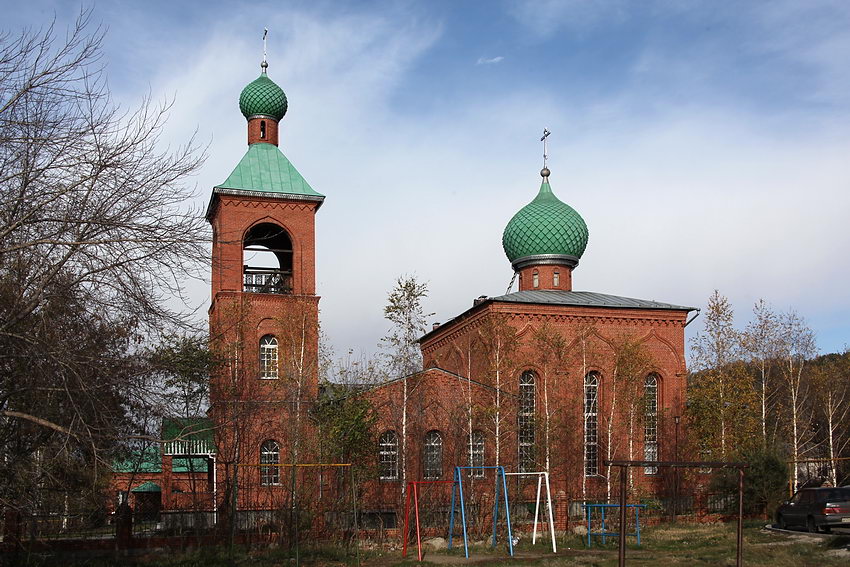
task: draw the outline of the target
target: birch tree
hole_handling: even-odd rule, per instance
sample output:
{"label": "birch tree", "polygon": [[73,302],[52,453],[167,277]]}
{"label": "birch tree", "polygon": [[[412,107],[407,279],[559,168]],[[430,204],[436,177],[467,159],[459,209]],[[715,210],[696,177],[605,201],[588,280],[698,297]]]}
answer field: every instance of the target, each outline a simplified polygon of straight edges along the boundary
{"label": "birch tree", "polygon": [[[742,345],[751,363],[755,366],[757,374],[756,381],[759,393],[760,409],[760,422],[762,446],[767,448],[768,442],[768,414],[773,409],[772,405],[776,400],[778,389],[774,379],[773,372],[777,355],[779,336],[779,322],[776,314],[764,300],[760,299],[755,305],[753,311],[754,317],[741,336]],[[779,420],[774,415],[774,424]]]}
{"label": "birch tree", "polygon": [[715,290],[709,299],[703,322],[705,329],[692,340],[692,367],[695,372],[694,380],[704,393],[705,411],[714,415],[716,421],[717,435],[721,458],[726,459],[729,446],[729,409],[733,399],[730,392],[732,377],[730,373],[734,362],[739,361],[740,345],[740,337],[733,324],[734,314],[733,309],[727,298]]}
{"label": "birch tree", "polygon": [[[810,401],[810,384],[807,374],[809,360],[816,354],[815,335],[800,315],[792,310],[780,316],[780,338],[777,351],[780,364],[780,374],[786,393],[786,409],[790,418],[785,426],[789,436],[788,441],[791,452],[791,461],[797,461],[809,451],[814,437],[811,425],[813,416]],[[797,464],[793,463],[793,490],[797,491]]]}
{"label": "birch tree", "polygon": [[494,403],[490,411],[493,429],[495,456],[495,465],[499,466],[502,462],[502,439],[504,432],[503,391],[506,379],[514,369],[514,360],[519,343],[515,328],[508,322],[505,314],[497,312],[491,312],[485,318],[478,330],[479,344],[482,351],[482,359],[487,377],[487,381],[494,387]]}
{"label": "birch tree", "polygon": [[403,497],[406,489],[407,465],[408,407],[413,392],[406,378],[422,369],[422,356],[417,340],[426,333],[426,318],[434,314],[425,312],[422,302],[428,295],[428,284],[418,281],[415,275],[403,275],[398,278],[394,287],[389,293],[387,303],[384,309],[384,316],[392,325],[387,335],[381,339],[387,377],[402,377],[401,430],[401,448],[400,471]]}
{"label": "birch tree", "polygon": [[819,423],[826,449],[826,453],[829,460],[829,471],[828,476],[832,486],[839,486],[836,459],[844,455],[850,441],[850,420],[850,351],[840,355],[835,354],[825,356],[811,372],[811,378],[813,393],[813,405],[816,419]]}
{"label": "birch tree", "polygon": [[[637,423],[642,423],[640,409],[644,407],[643,389],[644,379],[651,367],[651,358],[645,351],[643,347],[633,336],[625,335],[612,342],[613,358],[609,374],[603,377],[604,391],[604,407],[603,422],[606,437],[605,452],[606,460],[614,460],[619,452],[622,436],[616,433],[625,428],[627,450],[629,459],[633,458],[634,430]],[[610,500],[612,487],[612,467],[605,467],[606,495]]]}
{"label": "birch tree", "polygon": [[585,381],[592,368],[599,365],[599,353],[593,338],[596,334],[596,329],[592,323],[584,323],[576,329],[575,348],[571,355],[573,361],[581,370],[580,382],[582,386],[582,393],[578,398],[577,415],[582,416],[580,426],[582,432],[581,459],[582,465],[580,473],[582,481],[581,486],[581,499],[587,499],[587,481],[589,468],[587,446],[590,438],[597,439],[597,431],[589,432],[587,412],[588,404],[598,408],[598,395],[594,395],[592,400],[588,400],[585,390]]}
{"label": "birch tree", "polygon": [[551,471],[552,462],[552,443],[556,428],[560,422],[561,406],[551,397],[554,395],[552,382],[556,382],[555,376],[564,371],[569,355],[567,341],[563,334],[555,330],[550,325],[546,324],[535,332],[533,339],[535,350],[538,354],[538,361],[542,371],[542,386],[543,420],[542,424],[544,452],[544,470]]}

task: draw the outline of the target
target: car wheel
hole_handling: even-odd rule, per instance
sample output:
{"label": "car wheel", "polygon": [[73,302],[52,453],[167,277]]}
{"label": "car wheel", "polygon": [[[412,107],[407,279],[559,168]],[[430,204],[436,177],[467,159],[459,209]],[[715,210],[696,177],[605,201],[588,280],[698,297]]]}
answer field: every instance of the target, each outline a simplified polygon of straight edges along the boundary
{"label": "car wheel", "polygon": [[828,534],[832,533],[831,531],[831,527],[829,526],[821,526],[821,528],[820,528],[822,532]]}
{"label": "car wheel", "polygon": [[788,528],[784,516],[780,515],[779,515],[777,520],[778,528],[783,530],[787,530]]}
{"label": "car wheel", "polygon": [[808,532],[811,533],[818,533],[818,529],[816,525],[813,517],[809,516],[807,519],[807,524]]}

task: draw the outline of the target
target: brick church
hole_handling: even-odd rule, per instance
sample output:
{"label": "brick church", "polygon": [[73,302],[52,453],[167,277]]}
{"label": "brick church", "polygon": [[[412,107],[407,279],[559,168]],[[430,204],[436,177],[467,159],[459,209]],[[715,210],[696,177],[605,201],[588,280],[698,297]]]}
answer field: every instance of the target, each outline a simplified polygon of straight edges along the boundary
{"label": "brick church", "polygon": [[[369,400],[377,415],[367,478],[362,478],[361,509],[392,525],[400,513],[405,481],[452,479],[454,466],[503,466],[513,472],[548,471],[560,511],[571,502],[604,497],[611,488],[603,462],[607,458],[659,460],[673,458],[673,424],[684,409],[686,386],[684,330],[695,308],[573,289],[573,276],[588,243],[588,229],[580,214],[556,196],[545,166],[536,195],[506,223],[502,245],[517,282],[517,292],[470,300],[470,308],[420,337],[423,370],[352,394]],[[191,478],[201,482],[204,506],[219,510],[233,497],[229,488],[239,476],[239,510],[275,507],[275,490],[289,470],[267,464],[321,462],[318,434],[309,415],[320,396],[318,353],[318,306],[315,271],[315,218],[326,197],[312,188],[279,148],[279,133],[287,108],[286,95],[268,75],[265,61],[260,75],[243,89],[238,105],[247,122],[247,151],[228,178],[213,189],[206,216],[212,226],[212,301],[208,316],[213,350],[226,361],[211,377],[209,414],[204,420],[188,423],[161,451],[150,472],[132,476],[124,497],[159,489],[161,510],[180,510],[183,487]],[[632,483],[649,491],[661,487],[658,469],[634,469]],[[469,470],[470,478],[484,477],[484,471]]]}

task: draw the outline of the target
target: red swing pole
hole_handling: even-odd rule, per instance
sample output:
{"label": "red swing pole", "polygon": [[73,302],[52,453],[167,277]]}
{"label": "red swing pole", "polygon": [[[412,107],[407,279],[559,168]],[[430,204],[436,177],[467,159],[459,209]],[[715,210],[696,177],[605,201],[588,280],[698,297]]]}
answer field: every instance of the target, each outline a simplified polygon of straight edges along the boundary
{"label": "red swing pole", "polygon": [[422,551],[421,544],[420,523],[419,513],[418,496],[418,483],[414,482],[413,493],[415,510],[416,528],[417,537],[418,553],[418,558],[421,563],[422,560]]}

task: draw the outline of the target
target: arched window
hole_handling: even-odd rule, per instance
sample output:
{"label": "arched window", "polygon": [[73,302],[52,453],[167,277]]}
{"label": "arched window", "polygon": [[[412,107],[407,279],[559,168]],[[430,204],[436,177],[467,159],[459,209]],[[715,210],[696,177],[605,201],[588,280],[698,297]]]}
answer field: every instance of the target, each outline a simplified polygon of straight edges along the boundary
{"label": "arched window", "polygon": [[[483,467],[485,462],[484,457],[485,445],[483,432],[477,431],[472,431],[469,440],[469,466],[474,467]],[[470,470],[469,476],[476,478],[484,478],[484,468],[474,468]]]}
{"label": "arched window", "polygon": [[379,457],[379,478],[382,480],[395,480],[399,478],[398,463],[398,439],[395,431],[389,430],[381,434],[378,447]]}
{"label": "arched window", "polygon": [[519,382],[519,405],[517,429],[518,433],[518,452],[519,472],[530,472],[534,470],[536,390],[536,377],[534,372],[526,371],[521,374]]}
{"label": "arched window", "polygon": [[275,440],[266,440],[261,444],[260,451],[260,485],[265,486],[280,485],[280,467],[274,466],[261,466],[264,465],[276,465],[280,463],[280,446]]}
{"label": "arched window", "polygon": [[272,335],[265,335],[260,340],[260,344],[259,348],[260,354],[260,379],[277,379],[279,376],[278,341],[276,337]]}
{"label": "arched window", "polygon": [[594,476],[598,474],[598,391],[600,379],[600,375],[596,372],[590,372],[585,376],[584,387],[584,460],[585,476]]}
{"label": "arched window", "polygon": [[265,120],[261,120],[260,125],[260,139],[265,139],[266,137],[266,122]]}
{"label": "arched window", "polygon": [[[658,376],[655,374],[650,374],[645,378],[644,391],[644,405],[645,409],[644,418],[644,460],[651,461],[656,461],[658,458],[658,436],[657,417],[658,395]],[[645,467],[644,474],[657,474],[659,468],[655,467]]]}
{"label": "arched window", "polygon": [[539,275],[538,271],[535,270],[532,275],[532,284],[534,288],[538,288],[539,286]]}
{"label": "arched window", "polygon": [[441,433],[437,431],[431,431],[426,434],[424,442],[424,469],[423,474],[424,478],[429,480],[438,479],[442,476],[442,455],[443,445]]}
{"label": "arched window", "polygon": [[292,293],[293,244],[289,234],[280,226],[270,223],[261,223],[251,228],[246,235],[243,244],[243,288],[245,292],[255,293],[288,294]]}
{"label": "arched window", "polygon": [[555,270],[553,276],[553,283],[554,287],[558,287],[560,284],[560,276],[559,271]]}

